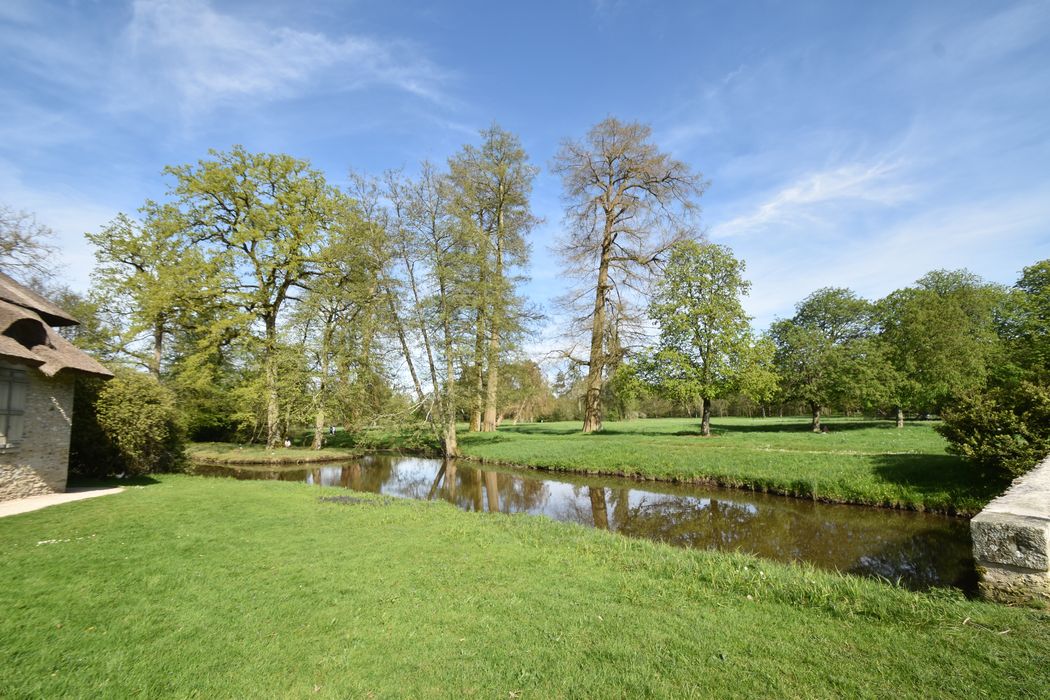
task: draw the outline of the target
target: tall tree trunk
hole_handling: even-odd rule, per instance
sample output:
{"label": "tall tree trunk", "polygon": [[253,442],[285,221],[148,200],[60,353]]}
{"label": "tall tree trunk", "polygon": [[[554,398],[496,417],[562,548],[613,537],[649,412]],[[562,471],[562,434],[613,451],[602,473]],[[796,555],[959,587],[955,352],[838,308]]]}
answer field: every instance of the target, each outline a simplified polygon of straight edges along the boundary
{"label": "tall tree trunk", "polygon": [[905,420],[903,410],[901,406],[896,406],[896,427],[899,429],[903,428]]}
{"label": "tall tree trunk", "polygon": [[588,433],[602,430],[601,394],[605,361],[605,323],[606,299],[609,287],[608,272],[613,241],[610,232],[613,221],[606,221],[606,234],[601,251],[592,324],[592,334],[588,370],[586,381],[585,409],[583,432]]}
{"label": "tall tree trunk", "polygon": [[161,362],[162,358],[165,333],[164,323],[163,319],[157,319],[154,326],[153,333],[153,343],[152,354],[148,370],[151,375],[158,379],[160,378]]}
{"label": "tall tree trunk", "polygon": [[280,400],[278,388],[278,373],[276,353],[277,340],[276,325],[276,316],[271,314],[264,319],[265,331],[265,389],[267,405],[266,421],[267,431],[267,446],[272,449],[282,444],[279,420]]}
{"label": "tall tree trunk", "polygon": [[704,397],[702,400],[703,404],[702,411],[702,428],[701,432],[704,437],[710,436],[710,423],[712,400],[708,397]]}
{"label": "tall tree trunk", "polygon": [[387,289],[388,304],[394,322],[401,347],[416,392],[418,403],[423,404],[425,400],[424,393],[413,362],[407,342],[405,330],[392,295]]}
{"label": "tall tree trunk", "polygon": [[811,429],[814,432],[821,432],[821,410],[822,408],[819,404],[811,403],[812,418]]}
{"label": "tall tree trunk", "polygon": [[494,432],[497,428],[497,406],[498,398],[500,331],[498,321],[499,315],[496,310],[501,307],[502,299],[503,268],[501,235],[502,225],[502,211],[500,212],[495,252],[495,276],[496,288],[489,320],[490,329],[488,355],[488,375],[486,385],[486,392],[483,423],[481,429],[485,432]]}
{"label": "tall tree trunk", "polygon": [[316,450],[320,450],[323,445],[323,438],[325,426],[325,420],[326,416],[323,406],[318,408],[315,415],[315,427],[311,449]]}
{"label": "tall tree trunk", "polygon": [[423,305],[420,297],[413,264],[406,250],[402,247],[402,255],[408,275],[410,287],[413,296],[415,320],[422,338],[429,369],[433,393],[436,401],[439,394],[439,381],[427,322],[422,315]]}
{"label": "tall tree trunk", "polygon": [[484,373],[483,369],[484,357],[484,315],[479,301],[479,306],[476,311],[475,317],[476,329],[473,366],[471,377],[473,382],[470,420],[468,429],[472,432],[477,432],[481,430],[484,395]]}
{"label": "tall tree trunk", "polygon": [[441,404],[443,417],[442,452],[446,458],[454,458],[459,455],[456,431],[456,401],[453,350],[453,339],[450,321],[451,310],[449,306],[448,292],[443,275],[439,280],[439,299],[442,321],[443,339],[445,355],[446,373],[445,385]]}

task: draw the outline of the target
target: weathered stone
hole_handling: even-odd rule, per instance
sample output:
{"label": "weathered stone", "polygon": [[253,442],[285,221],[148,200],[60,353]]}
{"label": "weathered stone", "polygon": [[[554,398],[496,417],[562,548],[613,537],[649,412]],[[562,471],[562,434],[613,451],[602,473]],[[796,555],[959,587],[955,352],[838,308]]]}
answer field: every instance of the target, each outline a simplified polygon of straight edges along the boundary
{"label": "weathered stone", "polygon": [[51,378],[31,369],[27,374],[30,383],[27,388],[22,441],[17,446],[0,450],[0,501],[53,492],[63,492],[66,486],[74,385],[74,375],[64,371]]}
{"label": "weathered stone", "polygon": [[1009,603],[1039,601],[1050,604],[1050,457],[1032,471],[1016,480],[1004,494],[993,501],[970,522],[974,555],[981,577],[981,590],[989,598]]}
{"label": "weathered stone", "polygon": [[1010,566],[1035,571],[1046,571],[1050,562],[1050,520],[1029,516],[995,512],[983,512],[970,521],[974,555],[977,561]]}

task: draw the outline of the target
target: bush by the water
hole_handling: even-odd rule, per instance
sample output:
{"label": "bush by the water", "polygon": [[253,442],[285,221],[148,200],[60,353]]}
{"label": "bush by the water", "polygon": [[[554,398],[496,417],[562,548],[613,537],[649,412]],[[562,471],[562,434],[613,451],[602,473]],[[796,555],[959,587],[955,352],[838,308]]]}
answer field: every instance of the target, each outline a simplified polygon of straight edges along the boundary
{"label": "bush by the water", "polygon": [[184,460],[184,432],[180,423],[173,393],[150,376],[130,371],[122,371],[109,381],[90,379],[78,381],[71,445],[70,465],[73,472],[86,476],[103,476],[116,473],[140,474],[175,471]]}
{"label": "bush by the water", "polygon": [[944,423],[936,429],[950,442],[949,451],[977,462],[991,473],[1016,477],[1029,470],[1050,453],[1050,386],[1031,382],[1023,382],[1017,387],[1001,387],[967,397],[943,414]]}

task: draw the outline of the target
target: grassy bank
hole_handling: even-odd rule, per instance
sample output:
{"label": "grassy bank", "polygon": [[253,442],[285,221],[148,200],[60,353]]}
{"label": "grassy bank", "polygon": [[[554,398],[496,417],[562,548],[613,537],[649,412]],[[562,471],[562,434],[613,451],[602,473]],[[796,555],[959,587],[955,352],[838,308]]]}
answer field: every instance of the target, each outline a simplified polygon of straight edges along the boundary
{"label": "grassy bank", "polygon": [[0,656],[0,684],[10,696],[57,697],[197,696],[204,697],[775,697],[1035,697],[1050,686],[1050,620],[1045,612],[1001,607],[939,594],[913,594],[888,585],[743,557],[683,550],[535,518],[464,513],[441,503],[402,501],[293,484],[168,476],[140,489],[0,520]]}
{"label": "grassy bank", "polygon": [[496,433],[463,433],[460,446],[465,455],[487,461],[569,471],[612,474],[664,480],[709,481],[721,485],[833,501],[974,515],[1007,484],[983,478],[977,468],[945,452],[946,443],[928,423],[914,423],[897,430],[892,423],[841,419],[828,421],[829,433],[810,433],[807,419],[759,419],[725,418],[713,420],[712,437],[700,437],[697,419],[655,419],[608,423],[601,433],[582,435],[579,423],[545,423],[503,427]]}
{"label": "grassy bank", "polygon": [[191,460],[203,461],[222,464],[295,464],[334,461],[352,459],[361,455],[361,450],[325,447],[319,450],[298,446],[270,449],[260,445],[239,445],[232,443],[190,443],[185,451]]}

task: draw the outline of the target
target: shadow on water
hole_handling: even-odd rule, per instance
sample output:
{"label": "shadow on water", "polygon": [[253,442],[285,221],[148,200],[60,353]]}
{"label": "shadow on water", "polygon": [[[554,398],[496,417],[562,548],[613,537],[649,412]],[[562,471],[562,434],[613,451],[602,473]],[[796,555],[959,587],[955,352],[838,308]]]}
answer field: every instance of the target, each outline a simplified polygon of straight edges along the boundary
{"label": "shadow on water", "polygon": [[822,568],[887,579],[915,590],[949,585],[973,594],[976,587],[968,524],[964,519],[920,513],[821,503],[766,494],[692,485],[634,481],[612,477],[579,476],[512,469],[483,469],[474,463],[385,455],[371,455],[347,464],[289,468],[195,465],[196,474],[239,478],[296,481],[424,500],[441,498],[467,511],[534,514],[688,548],[744,552],[780,561],[806,561]]}

